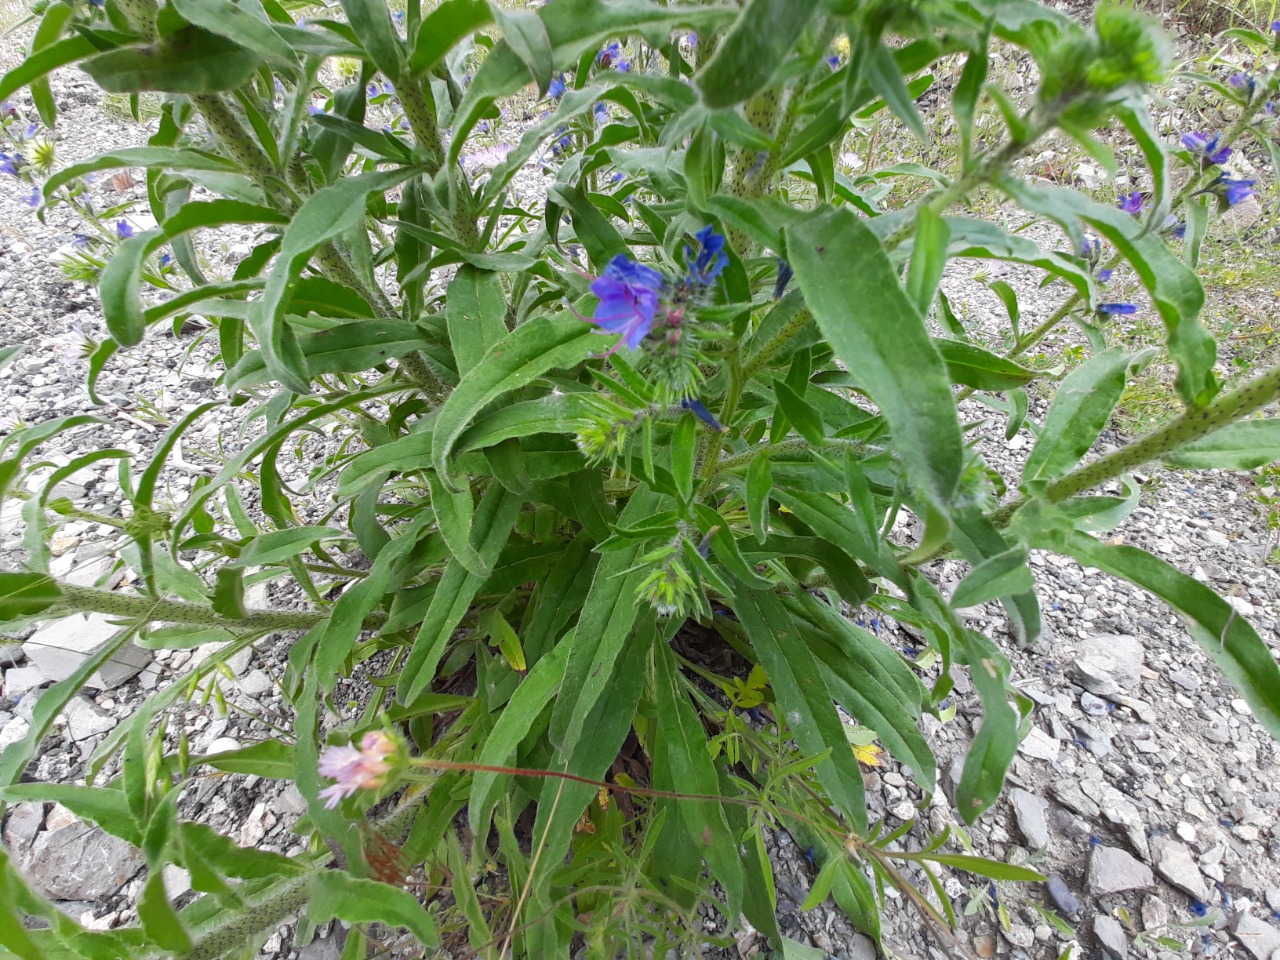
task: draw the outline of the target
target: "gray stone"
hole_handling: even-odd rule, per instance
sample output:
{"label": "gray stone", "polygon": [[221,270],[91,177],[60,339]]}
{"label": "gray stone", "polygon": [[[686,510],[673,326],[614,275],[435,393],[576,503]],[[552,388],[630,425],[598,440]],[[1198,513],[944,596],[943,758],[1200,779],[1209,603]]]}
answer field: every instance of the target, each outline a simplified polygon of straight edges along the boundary
{"label": "gray stone", "polygon": [[1080,901],[1058,874],[1051,874],[1048,878],[1046,886],[1051,898],[1059,912],[1068,918],[1075,918],[1080,912]]}
{"label": "gray stone", "polygon": [[237,681],[237,685],[242,692],[249,697],[258,698],[275,688],[274,680],[262,669],[255,669],[241,679]]}
{"label": "gray stone", "polygon": [[1016,750],[1026,756],[1047,761],[1052,763],[1058,760],[1060,752],[1060,745],[1058,741],[1038,727],[1033,725],[1024,739],[1019,744]]}
{"label": "gray stone", "polygon": [[1265,894],[1265,898],[1269,908],[1275,911],[1280,911],[1280,887],[1274,887],[1267,890]]}
{"label": "gray stone", "polygon": [[171,900],[175,900],[191,890],[192,886],[191,874],[185,869],[173,864],[167,864],[162,871],[162,878],[166,893]]}
{"label": "gray stone", "polygon": [[1011,924],[1007,930],[1003,929],[1001,931],[1008,942],[1014,946],[1024,949],[1028,949],[1034,944],[1035,938],[1033,928],[1016,924]]}
{"label": "gray stone", "polygon": [[1167,675],[1170,682],[1189,691],[1195,691],[1201,684],[1201,680],[1196,676],[1185,671],[1179,670],[1172,670]]}
{"label": "gray stone", "polygon": [[4,841],[11,853],[20,857],[34,840],[44,821],[43,802],[25,801],[11,806],[3,830]]}
{"label": "gray stone", "polygon": [[123,576],[123,569],[111,574],[112,569],[116,564],[115,558],[103,555],[76,565],[65,577],[66,582],[79,587],[92,588],[97,587],[101,581],[104,588],[112,590]]}
{"label": "gray stone", "polygon": [[1148,894],[1143,899],[1141,907],[1141,915],[1144,933],[1156,933],[1168,926],[1170,917],[1168,905],[1164,900],[1153,894]]}
{"label": "gray stone", "polygon": [[1209,891],[1188,847],[1181,843],[1168,837],[1155,837],[1151,842],[1152,861],[1157,873],[1171,884],[1201,902],[1209,900]]}
{"label": "gray stone", "polygon": [[1154,876],[1151,869],[1123,850],[1099,844],[1094,847],[1089,861],[1087,873],[1087,884],[1091,893],[1096,896],[1133,890],[1151,890],[1154,886]]}
{"label": "gray stone", "polygon": [[16,698],[29,691],[37,688],[48,681],[39,667],[27,666],[25,667],[12,667],[4,672],[4,692],[6,696]]}
{"label": "gray stone", "polygon": [[[103,613],[75,614],[45,626],[24,643],[24,653],[49,681],[60,681],[70,676],[94,653],[112,638],[121,628],[115,625]],[[128,641],[114,652],[111,658],[89,677],[85,685],[101,689],[113,689],[134,676],[151,662],[151,654]]]}
{"label": "gray stone", "polygon": [[1108,712],[1108,705],[1106,701],[1086,691],[1081,694],[1080,701],[1081,707],[1086,714],[1093,717],[1104,717]]}
{"label": "gray stone", "polygon": [[1079,783],[1073,780],[1061,780],[1053,783],[1050,788],[1055,798],[1075,813],[1090,820],[1097,818],[1101,812],[1099,806],[1085,794]]}
{"label": "gray stone", "polygon": [[1048,803],[1045,799],[1020,788],[1015,788],[1010,793],[1010,799],[1019,829],[1032,849],[1043,849],[1048,846],[1050,838],[1047,821]]}
{"label": "gray stone", "polygon": [[340,960],[345,943],[346,931],[334,923],[332,935],[314,940],[299,949],[299,960]]}
{"label": "gray stone", "polygon": [[107,732],[115,727],[117,720],[86,699],[77,696],[72,698],[64,708],[63,715],[67,722],[69,735],[73,741],[80,742]]}
{"label": "gray stone", "polygon": [[878,953],[874,941],[864,934],[856,933],[845,947],[842,954],[850,960],[876,960]]}
{"label": "gray stone", "polygon": [[34,886],[52,899],[98,901],[117,892],[144,866],[144,858],[138,850],[126,842],[64,813],[50,815],[45,831],[38,835],[22,865]]}
{"label": "gray stone", "polygon": [[26,661],[21,642],[12,640],[0,639],[0,667],[9,667],[16,666]]}
{"label": "gray stone", "polygon": [[1242,912],[1235,917],[1231,926],[1232,934],[1256,960],[1269,960],[1275,952],[1280,951],[1280,929],[1272,924]]}
{"label": "gray stone", "polygon": [[1150,859],[1150,854],[1144,821],[1136,805],[1120,791],[1109,785],[1104,785],[1099,801],[1102,814],[1108,822],[1122,829],[1134,850],[1145,860]]}
{"label": "gray stone", "polygon": [[241,749],[241,744],[233,738],[229,737],[218,737],[212,741],[204,752],[206,756],[211,756],[215,754],[229,752]]}
{"label": "gray stone", "polygon": [[1083,658],[1112,678],[1126,691],[1136,688],[1141,678],[1145,651],[1142,643],[1137,638],[1127,635],[1104,635],[1083,639],[1077,646],[1076,663]]}
{"label": "gray stone", "polygon": [[1128,939],[1122,924],[1114,918],[1106,915],[1099,915],[1095,917],[1093,930],[1095,938],[1108,956],[1121,960],[1127,955]]}
{"label": "gray stone", "polygon": [[1096,658],[1079,658],[1071,663],[1068,669],[1068,675],[1090,692],[1100,697],[1113,697],[1123,693],[1123,689],[1115,678],[1102,667]]}

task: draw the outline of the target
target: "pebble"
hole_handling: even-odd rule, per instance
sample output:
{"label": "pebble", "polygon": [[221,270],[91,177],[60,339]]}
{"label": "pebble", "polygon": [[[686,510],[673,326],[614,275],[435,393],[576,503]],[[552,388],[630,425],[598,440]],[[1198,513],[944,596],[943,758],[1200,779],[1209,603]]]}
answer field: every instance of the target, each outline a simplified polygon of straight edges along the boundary
{"label": "pebble", "polygon": [[1087,884],[1091,893],[1096,896],[1134,890],[1150,890],[1154,885],[1154,876],[1151,869],[1123,850],[1099,844],[1093,848],[1089,861],[1087,873]]}
{"label": "pebble", "polygon": [[73,741],[83,741],[112,730],[116,725],[116,718],[107,713],[91,702],[82,697],[77,696],[69,700],[63,712],[63,716],[67,723],[69,733]]}
{"label": "pebble", "polygon": [[1109,712],[1108,703],[1104,700],[1087,691],[1081,693],[1080,702],[1081,707],[1087,715],[1095,717],[1103,717]]}
{"label": "pebble", "polygon": [[[68,678],[95,652],[122,629],[102,613],[72,615],[47,625],[32,635],[23,645],[24,653],[48,680],[56,682]],[[127,641],[86,681],[86,686],[104,690],[113,689],[133,677],[151,662],[151,653]]]}
{"label": "pebble", "polygon": [[1096,939],[1107,955],[1118,960],[1122,960],[1127,955],[1128,945],[1128,938],[1122,924],[1113,917],[1105,915],[1098,915],[1094,921],[1093,931]]}
{"label": "pebble", "polygon": [[1168,926],[1170,917],[1168,904],[1158,896],[1153,894],[1149,894],[1143,897],[1141,908],[1141,915],[1144,932],[1151,933],[1157,932]]}
{"label": "pebble", "polygon": [[1044,849],[1049,845],[1050,837],[1047,820],[1048,801],[1037,795],[1020,788],[1014,788],[1008,793],[1019,829],[1032,849]]}
{"label": "pebble", "polygon": [[1038,727],[1033,725],[1026,736],[1019,744],[1017,748],[1018,752],[1032,758],[1046,761],[1052,763],[1058,760],[1060,753],[1060,745],[1058,741]]}
{"label": "pebble", "polygon": [[249,697],[258,698],[275,689],[275,684],[271,677],[263,669],[255,669],[236,682],[242,692]]}
{"label": "pebble", "polygon": [[104,832],[101,828],[84,823],[68,813],[55,811],[47,820],[45,831],[39,834],[21,864],[32,883],[47,896],[59,900],[100,901],[118,891],[146,864],[142,854],[127,842]]}
{"label": "pebble", "polygon": [[1270,960],[1276,952],[1280,950],[1280,928],[1245,912],[1240,912],[1231,923],[1231,931],[1233,935],[1255,960]]}
{"label": "pebble", "polygon": [[211,742],[205,752],[205,755],[211,755],[233,751],[242,748],[240,742],[233,738],[227,737],[219,737]]}
{"label": "pebble", "polygon": [[1197,900],[1204,901],[1209,900],[1209,891],[1191,853],[1190,849],[1182,843],[1167,837],[1156,837],[1151,840],[1151,853],[1153,865],[1157,873],[1171,884]]}

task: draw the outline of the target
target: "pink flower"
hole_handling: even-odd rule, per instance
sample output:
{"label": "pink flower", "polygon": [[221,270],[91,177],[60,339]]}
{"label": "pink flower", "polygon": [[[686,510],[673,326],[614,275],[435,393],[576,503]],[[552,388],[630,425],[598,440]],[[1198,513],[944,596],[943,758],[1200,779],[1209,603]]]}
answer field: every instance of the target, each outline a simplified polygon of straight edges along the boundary
{"label": "pink flower", "polygon": [[321,775],[336,780],[333,785],[321,791],[319,795],[326,800],[325,808],[334,809],[345,798],[355,794],[359,789],[375,789],[383,785],[392,766],[386,758],[397,751],[397,744],[382,731],[366,733],[359,746],[331,746],[324,749],[319,757],[318,770]]}

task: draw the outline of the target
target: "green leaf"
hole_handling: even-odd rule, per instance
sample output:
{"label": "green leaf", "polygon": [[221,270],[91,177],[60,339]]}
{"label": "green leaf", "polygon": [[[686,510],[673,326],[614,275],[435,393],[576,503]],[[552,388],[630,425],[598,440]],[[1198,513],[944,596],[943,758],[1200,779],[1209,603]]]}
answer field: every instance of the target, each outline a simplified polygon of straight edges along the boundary
{"label": "green leaf", "polygon": [[928,316],[947,260],[947,249],[950,238],[950,231],[946,221],[928,205],[923,205],[917,215],[911,251],[911,261],[908,275],[907,292],[922,316]]}
{"label": "green leaf", "polygon": [[434,68],[454,46],[467,36],[493,21],[493,15],[490,5],[484,0],[451,0],[440,4],[425,17],[420,25],[409,62],[409,69],[416,77],[421,77]]}
{"label": "green leaf", "polygon": [[1139,362],[1141,356],[1130,355],[1118,348],[1112,348],[1096,355],[1068,375],[1060,384],[1046,418],[1043,430],[1024,467],[1023,482],[1053,481],[1073,468],[1091,447],[1107,423],[1123,392],[1130,367]]}
{"label": "green leaf", "polygon": [[415,896],[402,888],[374,880],[356,878],[341,870],[322,870],[313,877],[308,912],[312,922],[321,923],[336,917],[351,923],[384,923],[392,927],[403,927],[409,930],[426,950],[433,950],[440,946],[434,922]]}
{"label": "green leaf", "polygon": [[807,304],[823,334],[839,358],[856,374],[891,426],[894,448],[903,460],[910,483],[939,509],[948,504],[957,487],[963,459],[959,423],[946,369],[916,307],[901,286],[889,257],[865,222],[846,209],[829,209],[811,213],[786,230],[788,255]]}
{"label": "green leaf", "polygon": [[167,951],[182,953],[192,950],[193,946],[191,938],[166,894],[162,873],[154,869],[149,876],[138,904],[138,914],[148,938],[157,945]]}
{"label": "green leaf", "polygon": [[259,776],[272,779],[292,779],[296,773],[293,746],[276,739],[269,739],[238,749],[200,757],[192,757],[192,763],[202,763],[225,772]]}
{"label": "green leaf", "polygon": [[[667,767],[667,776],[675,792],[715,796],[722,792],[717,771],[708,751],[705,730],[681,683],[675,657],[668,643],[659,638],[654,647],[657,722],[654,763]],[[688,829],[690,840],[726,892],[729,915],[737,916],[741,911],[744,883],[743,869],[737,841],[726,818],[722,805],[710,800],[680,801],[679,816]]]}
{"label": "green leaf", "polygon": [[[32,38],[30,52],[35,53],[50,46],[58,40],[67,22],[73,14],[73,8],[68,4],[59,0],[48,6]],[[41,77],[32,81],[29,86],[30,92],[40,118],[46,127],[53,128],[56,122],[57,110],[47,77]]]}
{"label": "green leaf", "polygon": [[732,107],[745,101],[764,87],[792,51],[816,10],[816,5],[808,0],[750,0],[734,24],[720,41],[712,58],[699,73],[696,81],[704,102],[713,109]]}
{"label": "green leaf", "polygon": [[427,474],[431,492],[431,506],[436,516],[438,530],[448,546],[455,560],[472,573],[481,577],[487,577],[491,571],[470,542],[473,526],[474,503],[470,489],[455,491],[446,490],[443,481],[432,471]]}
{"label": "green leaf", "polygon": [[[325,374],[363,372],[388,360],[399,358],[423,347],[427,341],[427,330],[415,324],[389,318],[341,323],[327,329],[297,337],[297,345],[303,357],[307,378],[315,378]],[[230,395],[268,381],[272,378],[262,351],[252,351],[244,356],[226,375],[225,388]]]}
{"label": "green leaf", "polygon": [[506,296],[499,274],[463,264],[448,285],[446,315],[450,340],[460,377],[474,368],[491,348],[507,335],[506,317],[507,311]]}
{"label": "green leaf", "polygon": [[1062,545],[1051,539],[1051,548],[1067,553],[1083,565],[1090,566],[1126,580],[1155,594],[1187,621],[1192,636],[1223,672],[1249,705],[1256,719],[1275,737],[1280,738],[1280,670],[1268,645],[1235,609],[1208,587],[1162,560],[1140,549],[1124,545],[1104,545],[1085,533],[1070,532]]}
{"label": "green leaf", "polygon": [[281,562],[297,555],[321,540],[347,536],[342,530],[327,526],[316,526],[285,529],[263,534],[255,538],[241,550],[236,562],[245,566],[262,566]]}
{"label": "green leaf", "polygon": [[1034,883],[1043,882],[1048,878],[1031,869],[975,856],[956,854],[928,854],[927,859],[931,862],[935,862],[971,873],[997,880]]}
{"label": "green leaf", "polygon": [[62,784],[36,781],[5,786],[0,793],[6,803],[30,800],[60,803],[77,816],[97,824],[106,831],[137,846],[142,842],[142,832],[130,809],[126,796],[123,790],[74,784]]}
{"label": "green leaf", "polygon": [[404,52],[392,21],[389,7],[385,0],[341,0],[342,6],[357,38],[378,68],[385,76],[399,83],[404,65]]}
{"label": "green leaf", "polygon": [[945,363],[951,382],[986,391],[1002,392],[1027,384],[1040,374],[990,351],[967,342],[934,337],[933,343]]}
{"label": "green leaf", "polygon": [[956,792],[956,806],[966,823],[972,823],[995,802],[1003,789],[1005,774],[1016,753],[1019,737],[1019,715],[1007,699],[1009,666],[1002,653],[989,639],[975,631],[957,629],[956,634],[961,638],[973,683],[979,694],[984,708],[983,720],[965,760],[961,781]]}
{"label": "green leaf", "polygon": [[777,381],[775,390],[779,407],[790,423],[811,445],[820,446],[825,442],[825,429],[821,418],[817,411],[809,404],[793,388],[783,381]]}
{"label": "green leaf", "polygon": [[671,440],[672,462],[672,472],[676,487],[682,499],[687,502],[691,499],[698,448],[697,433],[697,421],[691,414],[678,419]]}
{"label": "green leaf", "polygon": [[250,325],[259,342],[269,371],[284,385],[295,392],[306,393],[309,389],[305,359],[296,337],[284,319],[290,289],[314,250],[364,221],[368,196],[382,193],[414,175],[414,169],[404,168],[345,178],[312,194],[294,217],[285,234],[278,259],[269,279],[262,299],[250,313]]}
{"label": "green leaf", "polygon": [[914,96],[908,89],[891,49],[882,44],[877,44],[865,68],[865,75],[871,86],[898,119],[903,122],[922,143],[928,143],[929,137],[920,113],[914,102]]}
{"label": "green leaf", "polygon": [[492,10],[505,41],[524,63],[538,89],[539,99],[547,93],[554,67],[552,47],[545,25],[534,11],[517,9],[508,10],[496,5]]}
{"label": "green leaf", "polygon": [[147,146],[122,149],[103,153],[89,160],[69,165],[53,173],[43,184],[42,191],[46,199],[52,196],[57,189],[70,181],[101,170],[117,168],[153,168],[168,171],[198,170],[224,172],[236,170],[234,163],[217,155],[194,149],[157,146]]}
{"label": "green leaf", "polygon": [[0,100],[7,99],[14,93],[38,80],[59,67],[72,63],[97,52],[97,47],[85,36],[76,36],[61,40],[30,55],[20,64],[0,78]]}
{"label": "green leaf", "polygon": [[763,544],[768,536],[769,499],[772,488],[772,478],[768,456],[759,453],[749,464],[746,480],[746,503],[749,519],[754,536],[759,543]]}
{"label": "green leaf", "polygon": [[271,23],[251,13],[253,6],[247,3],[238,3],[231,0],[174,0],[173,6],[188,23],[221,36],[264,57],[289,65],[295,65],[298,58],[288,42],[275,32]]}
{"label": "green leaf", "polygon": [[815,765],[817,778],[836,805],[857,831],[866,832],[866,811],[862,779],[844,733],[844,729],[813,655],[801,638],[794,622],[771,591],[756,591],[743,587],[737,591],[734,608],[768,677],[777,700],[779,719],[784,720],[802,753],[812,758],[824,755]]}
{"label": "green leaf", "polygon": [[516,328],[485,354],[481,362],[464,377],[439,410],[433,436],[431,460],[442,480],[450,487],[458,484],[448,470],[448,459],[460,435],[485,406],[503,394],[527,385],[550,370],[573,366],[589,357],[597,342],[592,327],[572,318],[530,320]]}
{"label": "green leaf", "polygon": [[104,91],[115,93],[127,93],[153,91],[193,95],[230,91],[242,85],[262,63],[260,55],[222,36],[194,26],[189,26],[171,33],[152,44],[120,47],[89,58],[80,65]]}
{"label": "green leaf", "polygon": [[[516,689],[510,700],[501,710],[475,761],[478,765],[495,766],[510,766],[520,742],[528,735],[538,717],[559,689],[571,644],[563,641],[536,663]],[[468,814],[470,825],[476,836],[487,835],[499,788],[508,781],[509,775],[477,770],[473,775]]]}
{"label": "green leaf", "polygon": [[1238,420],[1202,438],[1165,455],[1164,459],[1170,466],[1197,469],[1251,470],[1280,460],[1280,418]]}
{"label": "green leaf", "polygon": [[976,565],[957,586],[952,596],[951,602],[953,607],[960,608],[975,606],[1000,597],[1011,596],[1024,593],[1034,589],[1034,579],[1027,564],[1028,559],[1025,548],[1015,547],[987,559]]}
{"label": "green leaf", "polygon": [[0,572],[0,623],[32,616],[40,613],[62,599],[62,591],[56,581],[44,573]]}

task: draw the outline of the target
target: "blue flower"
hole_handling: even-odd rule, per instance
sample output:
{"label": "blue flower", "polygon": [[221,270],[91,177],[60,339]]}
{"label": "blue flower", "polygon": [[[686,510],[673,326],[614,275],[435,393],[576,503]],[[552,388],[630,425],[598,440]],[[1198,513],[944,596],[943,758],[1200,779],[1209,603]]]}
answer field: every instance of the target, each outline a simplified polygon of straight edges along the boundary
{"label": "blue flower", "polygon": [[1087,260],[1095,260],[1101,253],[1101,242],[1099,238],[1084,237],[1079,253],[1080,257]]}
{"label": "blue flower", "polygon": [[620,53],[620,44],[616,41],[612,41],[597,54],[597,61],[602,67],[607,68],[617,59]]}
{"label": "blue flower", "polygon": [[725,237],[714,232],[713,227],[708,225],[695,234],[699,244],[699,250],[695,259],[691,247],[686,244],[684,248],[684,257],[689,270],[688,282],[692,285],[707,285],[713,282],[729,262],[728,255],[724,253]]}
{"label": "blue flower", "polygon": [[839,55],[833,55],[828,57],[826,61],[833,71],[839,67]]}
{"label": "blue flower", "polygon": [[40,191],[38,187],[33,187],[32,192],[25,202],[30,207],[34,209],[38,207],[40,203]]}
{"label": "blue flower", "polygon": [[1255,180],[1236,179],[1220,175],[1209,187],[1217,188],[1220,196],[1224,196],[1229,205],[1235,205],[1252,197],[1254,193]]}
{"label": "blue flower", "polygon": [[777,277],[772,295],[774,300],[780,299],[783,295],[789,283],[793,277],[793,270],[785,260],[778,259]]}
{"label": "blue flower", "polygon": [[600,300],[590,320],[607,332],[622,335],[622,342],[630,349],[638,349],[641,342],[651,329],[658,306],[659,296],[666,283],[661,273],[619,254],[610,263],[602,275],[591,284],[590,291]]}
{"label": "blue flower", "polygon": [[680,404],[682,408],[690,411],[718,432],[727,432],[727,428],[714,416],[697,397],[689,397],[681,400]]}
{"label": "blue flower", "polygon": [[0,173],[18,176],[18,168],[15,162],[15,158],[7,154],[0,153]]}
{"label": "blue flower", "polygon": [[165,252],[161,254],[159,261],[159,265],[161,269],[163,269],[171,264],[173,260],[172,254]]}
{"label": "blue flower", "polygon": [[1232,74],[1228,79],[1229,85],[1242,92],[1246,92],[1250,96],[1256,91],[1256,82],[1253,76],[1247,72],[1242,71]]}
{"label": "blue flower", "polygon": [[1097,305],[1097,313],[1109,316],[1124,315],[1131,315],[1137,313],[1137,308],[1135,305],[1126,303],[1105,303]]}
{"label": "blue flower", "polygon": [[116,223],[116,232],[119,239],[124,240],[134,237],[134,229],[126,220],[122,219]]}
{"label": "blue flower", "polygon": [[608,107],[606,103],[602,101],[595,104],[593,108],[593,113],[597,122],[602,123],[608,119]]}
{"label": "blue flower", "polygon": [[547,93],[550,98],[555,99],[561,98],[564,94],[566,89],[564,75],[560,74],[550,82]]}
{"label": "blue flower", "polygon": [[1219,148],[1220,135],[1216,134],[1209,137],[1197,132],[1182,135],[1181,140],[1184,147],[1193,154],[1212,164],[1223,164],[1232,156],[1232,148],[1225,146]]}
{"label": "blue flower", "polygon": [[81,233],[73,233],[72,245],[77,248],[81,249],[85,249],[89,246],[90,238],[88,235]]}
{"label": "blue flower", "polygon": [[1099,283],[1106,284],[1111,278],[1113,274],[1113,269],[1103,269],[1099,271],[1097,278]]}
{"label": "blue flower", "polygon": [[1270,25],[1270,30],[1276,33],[1280,33],[1280,20],[1275,20]]}
{"label": "blue flower", "polygon": [[1143,205],[1143,195],[1138,191],[1134,191],[1121,197],[1118,205],[1120,210],[1131,215],[1136,215],[1141,212]]}
{"label": "blue flower", "polygon": [[13,103],[7,100],[0,103],[0,116],[17,117],[17,110]]}
{"label": "blue flower", "polygon": [[624,178],[624,174],[621,172],[615,172],[610,179],[610,184],[615,184],[621,182]]}
{"label": "blue flower", "polygon": [[1179,222],[1173,227],[1171,232],[1172,236],[1179,240],[1185,239],[1187,227],[1186,222]]}
{"label": "blue flower", "polygon": [[631,69],[631,62],[624,60],[619,60],[615,65],[615,69],[620,72],[628,73]]}
{"label": "blue flower", "polygon": [[310,103],[307,108],[309,115],[313,116],[326,114],[325,108]]}
{"label": "blue flower", "polygon": [[25,129],[24,136],[27,140],[33,137],[39,132],[39,124],[35,123],[31,123]]}

